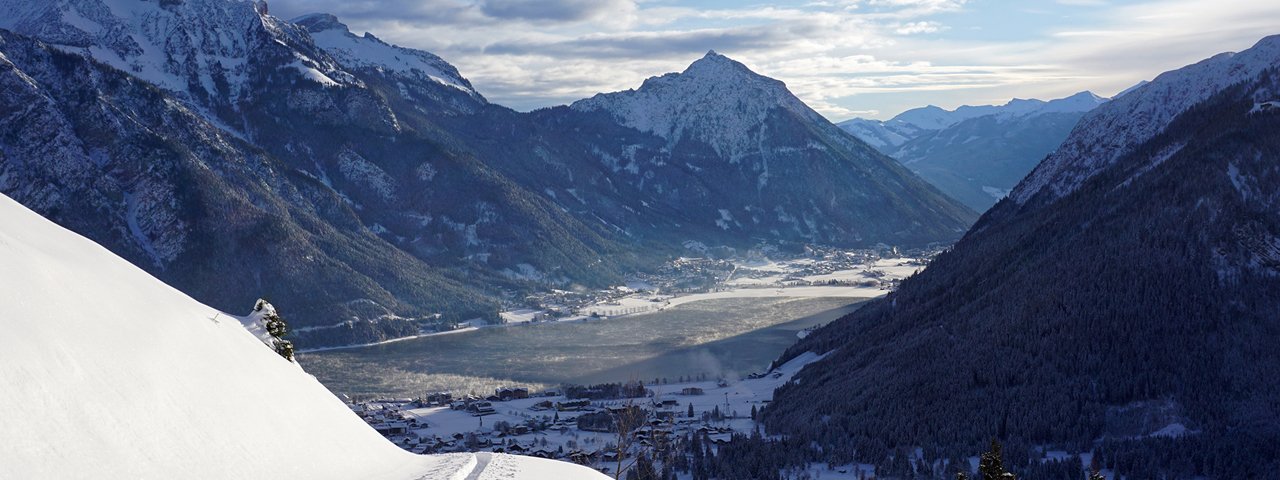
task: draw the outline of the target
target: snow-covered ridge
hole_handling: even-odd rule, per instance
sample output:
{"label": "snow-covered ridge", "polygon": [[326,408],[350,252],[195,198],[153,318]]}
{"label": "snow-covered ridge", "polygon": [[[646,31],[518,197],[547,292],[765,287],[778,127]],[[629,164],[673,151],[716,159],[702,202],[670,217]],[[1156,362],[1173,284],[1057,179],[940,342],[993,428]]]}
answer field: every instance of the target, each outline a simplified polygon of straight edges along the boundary
{"label": "snow-covered ridge", "polygon": [[482,101],[481,95],[473,89],[469,81],[462,77],[455,67],[434,54],[386,43],[369,33],[359,36],[353,33],[333,15],[321,13],[299,16],[290,22],[303,27],[309,31],[314,42],[344,66],[351,68],[366,68],[408,75],[417,75],[425,79],[458,89]]}
{"label": "snow-covered ridge", "polygon": [[600,94],[573,103],[571,107],[578,111],[607,111],[621,124],[660,136],[673,144],[684,138],[700,140],[712,146],[718,154],[734,161],[759,149],[760,129],[771,110],[778,108],[788,110],[813,122],[823,123],[827,121],[790,93],[781,81],[756,74],[740,63],[710,50],[703,58],[692,63],[684,72],[648,78],[638,89]]}
{"label": "snow-covered ridge", "polygon": [[898,147],[911,139],[902,131],[892,129],[888,127],[882,121],[859,118],[854,118],[836,124],[841,128],[881,151],[889,151],[889,147]]}
{"label": "snow-covered ridge", "polygon": [[[456,479],[492,476],[474,454],[419,456],[404,451],[383,439],[313,378],[272,351],[240,324],[246,319],[216,311],[171,288],[98,245],[56,225],[4,196],[0,196],[0,309],[5,331],[0,337],[0,452],[0,478],[117,479],[161,478]],[[507,479],[601,479],[605,476],[578,465],[525,457],[501,457]]]}
{"label": "snow-covered ridge", "polygon": [[0,0],[0,26],[71,51],[85,54],[198,104],[218,104],[233,105],[240,99],[253,94],[246,84],[258,56],[267,55],[264,49],[287,48],[300,72],[322,83],[345,84],[355,82],[329,58],[316,52],[304,30],[270,16],[265,2],[253,0],[193,0],[171,1],[139,0],[62,0],[43,2],[20,0]]}
{"label": "snow-covered ridge", "polygon": [[1087,114],[1060,148],[1043,162],[1012,192],[1011,197],[1019,203],[1025,203],[1041,191],[1048,191],[1055,199],[1069,194],[1094,175],[1112,164],[1120,157],[1164,130],[1176,117],[1191,107],[1232,85],[1258,77],[1262,72],[1280,63],[1280,36],[1270,36],[1261,40],[1251,48],[1238,53],[1223,53],[1189,66],[1161,74],[1149,83],[1137,86],[1105,105]]}
{"label": "snow-covered ridge", "polygon": [[282,68],[294,68],[303,78],[330,87],[363,85],[348,69],[368,68],[423,79],[460,90],[479,101],[485,101],[453,66],[433,54],[387,44],[372,35],[356,36],[334,17],[323,14],[303,16],[290,23],[270,15],[266,3],[259,0],[62,0],[35,2],[25,0],[0,0],[0,27],[27,35],[71,52],[84,54],[171,92],[186,101],[205,108],[236,107],[239,102],[256,94],[251,88],[251,80]]}
{"label": "snow-covered ridge", "polygon": [[1015,98],[1002,105],[961,106],[953,110],[946,110],[933,105],[905,111],[885,123],[890,124],[907,124],[923,130],[939,130],[969,119],[994,115],[1000,120],[1026,118],[1049,113],[1068,113],[1089,111],[1106,102],[1107,98],[1101,97],[1088,91],[1082,91],[1067,97],[1045,101],[1037,99],[1023,99]]}
{"label": "snow-covered ridge", "polygon": [[907,110],[887,121],[881,121],[857,118],[841,122],[837,125],[878,148],[896,147],[905,143],[924,131],[941,130],[973,118],[994,116],[999,122],[1029,118],[1044,114],[1088,112],[1109,100],[1086,90],[1067,97],[1045,101],[1037,99],[1013,99],[1002,105],[961,106],[953,110],[947,110],[933,105]]}

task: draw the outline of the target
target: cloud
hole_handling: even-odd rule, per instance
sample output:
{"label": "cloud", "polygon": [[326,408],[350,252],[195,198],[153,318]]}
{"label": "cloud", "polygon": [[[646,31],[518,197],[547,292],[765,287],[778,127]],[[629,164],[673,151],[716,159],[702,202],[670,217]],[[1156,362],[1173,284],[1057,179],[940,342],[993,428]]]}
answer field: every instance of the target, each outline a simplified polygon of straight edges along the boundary
{"label": "cloud", "polygon": [[704,53],[708,50],[729,51],[744,51],[777,47],[789,42],[792,37],[785,28],[771,27],[753,28],[710,29],[686,31],[630,32],[619,34],[596,34],[562,40],[542,41],[519,39],[495,43],[485,48],[485,53],[503,55],[526,55],[571,56],[583,58],[615,59],[619,57],[635,59],[644,58],[660,58]]}
{"label": "cloud", "polygon": [[1111,4],[1106,0],[1055,0],[1057,4],[1072,6],[1106,6]]}
{"label": "cloud", "polygon": [[487,16],[498,19],[561,22],[575,22],[599,18],[607,15],[628,14],[636,9],[635,4],[628,0],[481,0],[477,7]]}
{"label": "cloud", "polygon": [[907,35],[923,33],[931,33],[939,31],[941,29],[941,25],[937,22],[929,21],[921,21],[917,22],[911,22],[905,23],[894,29],[895,33],[902,35]]}

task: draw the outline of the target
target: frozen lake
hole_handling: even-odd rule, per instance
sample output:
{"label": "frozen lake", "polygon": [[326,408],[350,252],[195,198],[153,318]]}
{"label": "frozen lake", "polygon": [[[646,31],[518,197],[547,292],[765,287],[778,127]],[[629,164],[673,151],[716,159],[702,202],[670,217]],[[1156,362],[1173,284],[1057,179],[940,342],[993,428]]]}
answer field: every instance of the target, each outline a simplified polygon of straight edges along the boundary
{"label": "frozen lake", "polygon": [[681,376],[737,376],[766,369],[774,358],[797,340],[796,332],[811,326],[826,323],[856,309],[861,300],[848,298],[728,298],[692,302],[654,313],[601,320],[494,328],[416,339],[364,348],[311,353],[298,356],[306,369],[336,393],[418,395],[426,391],[489,392],[496,386],[518,384],[537,388],[565,383],[596,383],[665,377],[673,382]]}

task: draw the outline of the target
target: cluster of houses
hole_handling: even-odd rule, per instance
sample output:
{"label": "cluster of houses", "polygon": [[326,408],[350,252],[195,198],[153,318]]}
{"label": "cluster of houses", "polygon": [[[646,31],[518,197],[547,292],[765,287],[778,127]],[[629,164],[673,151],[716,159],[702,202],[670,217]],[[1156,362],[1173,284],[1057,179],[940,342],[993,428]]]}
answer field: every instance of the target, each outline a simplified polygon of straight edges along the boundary
{"label": "cluster of houses", "polygon": [[428,427],[416,417],[405,412],[406,408],[414,408],[421,405],[420,401],[407,398],[402,399],[378,399],[367,402],[348,404],[352,410],[380,434],[400,446],[416,453],[425,453],[427,448],[418,449],[420,442],[418,437],[412,430]]}
{"label": "cluster of houses", "polygon": [[[599,401],[565,398],[555,391],[539,393],[535,396],[549,398],[519,408],[530,413],[525,423],[511,424],[506,421],[482,422],[490,427],[468,432],[433,432],[432,426],[410,411],[417,409],[445,407],[482,417],[496,413],[494,403],[534,398],[527,388],[497,388],[494,394],[483,398],[475,395],[457,397],[448,393],[432,393],[416,399],[380,399],[350,404],[352,410],[390,441],[409,451],[420,454],[468,451],[491,451],[566,460],[603,469],[620,455],[612,441],[617,435],[613,420],[622,415],[636,415],[638,419],[632,438],[635,445],[641,448],[672,441],[692,433],[705,434],[708,440],[715,443],[727,442],[733,432],[729,428],[710,425],[705,416],[690,416],[675,398],[645,398]],[[685,395],[702,395],[702,388],[686,387],[681,393]],[[603,417],[603,422],[584,422],[586,416]]]}
{"label": "cluster of houses", "polygon": [[[492,402],[504,402],[530,398],[530,389],[522,387],[502,387],[495,390],[494,394],[484,397],[473,395],[468,395],[455,400],[451,394],[445,393],[435,394],[440,401],[423,406],[448,406],[452,409],[465,411],[479,417],[490,415],[496,413]],[[542,393],[547,396],[556,396],[557,392],[552,391]]]}

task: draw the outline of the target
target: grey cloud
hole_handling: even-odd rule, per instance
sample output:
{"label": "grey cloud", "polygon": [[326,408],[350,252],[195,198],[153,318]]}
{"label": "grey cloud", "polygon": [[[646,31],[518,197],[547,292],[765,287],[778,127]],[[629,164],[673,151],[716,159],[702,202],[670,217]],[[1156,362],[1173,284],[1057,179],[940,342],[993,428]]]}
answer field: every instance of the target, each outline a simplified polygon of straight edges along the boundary
{"label": "grey cloud", "polygon": [[600,18],[612,14],[630,11],[635,8],[631,0],[360,0],[356,1],[334,0],[272,0],[271,5],[272,13],[281,18],[291,18],[298,15],[316,12],[332,13],[343,19],[378,21],[420,22],[435,24],[459,24],[480,25],[513,20],[537,23],[569,23]]}
{"label": "grey cloud", "polygon": [[272,14],[279,18],[289,19],[303,14],[320,12],[334,14],[341,20],[372,21],[394,21],[436,24],[458,24],[484,22],[486,18],[473,3],[453,0],[271,0],[269,5]]}
{"label": "grey cloud", "polygon": [[794,41],[797,37],[787,28],[758,27],[751,28],[682,31],[651,33],[632,33],[588,36],[559,41],[507,41],[494,43],[485,48],[485,54],[568,56],[579,58],[628,58],[635,59],[667,57],[684,54],[701,54],[713,49],[718,51],[737,52],[777,47]]}
{"label": "grey cloud", "polygon": [[608,14],[631,10],[635,5],[629,0],[480,0],[477,7],[488,17],[500,19],[514,19],[539,22],[573,22],[597,18]]}

